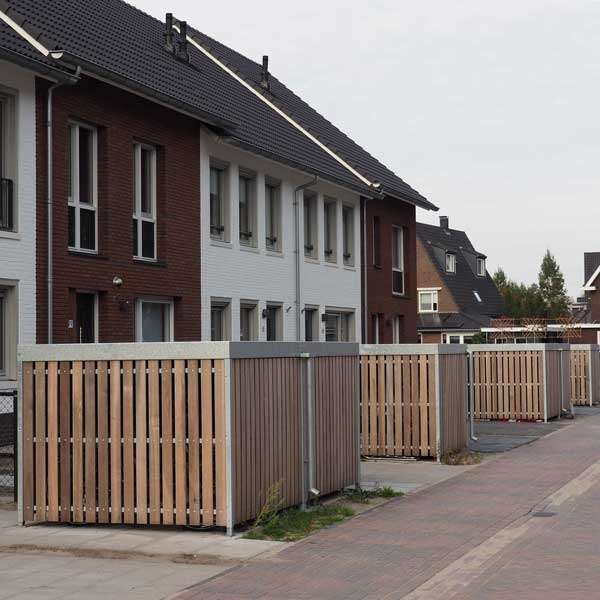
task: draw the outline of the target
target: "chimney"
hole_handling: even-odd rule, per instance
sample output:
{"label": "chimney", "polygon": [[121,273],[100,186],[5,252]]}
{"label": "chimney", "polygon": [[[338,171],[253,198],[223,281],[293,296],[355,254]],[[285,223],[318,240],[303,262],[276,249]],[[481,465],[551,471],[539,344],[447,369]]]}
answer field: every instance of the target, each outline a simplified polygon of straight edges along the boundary
{"label": "chimney", "polygon": [[179,24],[180,28],[180,33],[178,42],[177,55],[178,58],[186,62],[189,62],[189,56],[187,48],[187,22],[182,20]]}
{"label": "chimney", "polygon": [[265,90],[270,90],[270,77],[268,69],[268,65],[269,59],[267,55],[264,54],[262,64],[261,81],[261,85]]}
{"label": "chimney", "polygon": [[449,217],[447,216],[440,216],[439,220],[441,228],[446,231],[449,230]]}
{"label": "chimney", "polygon": [[166,13],[165,24],[165,30],[164,34],[165,46],[166,50],[172,53],[174,49],[173,42],[173,13]]}

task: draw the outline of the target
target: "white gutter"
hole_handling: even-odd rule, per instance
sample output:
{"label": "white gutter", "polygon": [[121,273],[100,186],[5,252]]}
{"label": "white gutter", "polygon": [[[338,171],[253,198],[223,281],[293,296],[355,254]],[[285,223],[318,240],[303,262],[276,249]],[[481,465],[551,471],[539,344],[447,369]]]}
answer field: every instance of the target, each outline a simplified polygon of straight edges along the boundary
{"label": "white gutter", "polygon": [[33,46],[37,50],[46,57],[50,54],[50,51],[13,20],[0,10],[0,20],[3,21],[17,33]]}
{"label": "white gutter", "polygon": [[[324,151],[366,185],[378,191],[381,186],[381,184],[370,181],[350,165],[292,118],[279,108],[222,62],[197,42],[191,36],[187,35],[187,40],[196,48],[264,103]],[[175,24],[174,27],[180,34],[179,24]]]}

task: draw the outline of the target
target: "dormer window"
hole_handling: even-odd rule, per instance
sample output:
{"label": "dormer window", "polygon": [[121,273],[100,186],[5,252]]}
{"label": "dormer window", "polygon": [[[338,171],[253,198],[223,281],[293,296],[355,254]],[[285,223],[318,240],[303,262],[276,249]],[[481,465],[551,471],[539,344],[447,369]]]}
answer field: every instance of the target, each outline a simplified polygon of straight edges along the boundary
{"label": "dormer window", "polygon": [[485,258],[479,257],[477,259],[477,275],[481,277],[485,277],[486,273],[486,263]]}
{"label": "dormer window", "polygon": [[451,273],[455,273],[456,271],[456,256],[455,254],[451,252],[447,252],[446,255],[446,272]]}

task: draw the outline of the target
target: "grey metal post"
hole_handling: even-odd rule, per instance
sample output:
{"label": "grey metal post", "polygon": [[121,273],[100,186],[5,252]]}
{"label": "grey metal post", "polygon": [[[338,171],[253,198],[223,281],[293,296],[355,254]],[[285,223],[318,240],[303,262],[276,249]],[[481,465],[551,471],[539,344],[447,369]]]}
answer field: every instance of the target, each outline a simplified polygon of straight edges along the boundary
{"label": "grey metal post", "polygon": [[224,383],[225,405],[225,433],[226,455],[226,527],[228,536],[233,536],[235,523],[234,506],[233,473],[233,469],[238,466],[233,464],[233,446],[232,431],[232,405],[231,382],[231,359],[227,357],[224,361]]}
{"label": "grey metal post", "polygon": [[589,377],[588,376],[589,384],[589,399],[590,407],[594,406],[593,405],[593,386],[592,382],[593,376],[592,371],[593,367],[592,356],[592,348],[591,344],[588,353],[589,371],[588,369]]}
{"label": "grey metal post", "polygon": [[544,422],[547,423],[548,419],[548,407],[547,394],[548,382],[546,360],[546,355],[547,351],[545,347],[542,352],[543,366],[543,376],[544,386],[543,390],[544,410]]}
{"label": "grey metal post", "polygon": [[23,470],[23,398],[22,371],[22,361],[18,359],[17,372],[18,399],[17,426],[17,452],[18,456],[17,471],[16,475],[17,477],[18,499],[17,504],[17,520],[19,524],[24,525],[23,496],[23,481],[24,477]]}
{"label": "grey metal post", "polygon": [[356,473],[357,480],[355,485],[358,489],[360,486],[361,450],[361,378],[360,352],[357,358],[357,370],[358,368],[356,391],[355,390],[356,400],[356,431],[357,453],[357,475]]}
{"label": "grey metal post", "polygon": [[309,496],[316,487],[315,466],[315,418],[314,393],[313,370],[313,358],[309,357],[306,364],[307,394],[307,417],[308,451],[308,488]]}
{"label": "grey metal post", "polygon": [[307,382],[308,360],[310,355],[307,353],[302,353],[299,357],[305,359],[301,365],[300,390],[300,453],[302,464],[301,468],[302,478],[302,495],[301,510],[306,510],[308,496],[309,480],[307,471],[308,467],[308,462],[306,450],[307,442],[306,438],[307,406]]}
{"label": "grey metal post", "polygon": [[435,394],[436,418],[436,461],[441,464],[442,435],[441,432],[441,393],[440,370],[440,358],[438,353],[435,353],[434,360],[436,381]]}
{"label": "grey metal post", "polygon": [[474,441],[478,441],[478,439],[475,435],[474,420],[475,422],[474,415],[475,410],[474,403],[474,387],[475,383],[474,376],[474,359],[472,350],[468,348],[467,350],[468,362],[468,383],[469,397],[470,429],[470,438]]}
{"label": "grey metal post", "polygon": [[562,413],[564,401],[564,396],[563,373],[564,366],[563,357],[563,351],[561,348],[559,351],[559,374],[560,398],[559,419],[563,418],[562,417]]}

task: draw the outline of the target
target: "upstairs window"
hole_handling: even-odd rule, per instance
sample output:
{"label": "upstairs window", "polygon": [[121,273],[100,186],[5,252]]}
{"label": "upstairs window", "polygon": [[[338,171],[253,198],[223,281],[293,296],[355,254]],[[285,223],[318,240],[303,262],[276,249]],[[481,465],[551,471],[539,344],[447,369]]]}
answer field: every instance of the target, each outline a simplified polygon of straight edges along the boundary
{"label": "upstairs window", "polygon": [[419,312],[423,313],[427,313],[438,312],[438,294],[437,290],[424,290],[419,292]]}
{"label": "upstairs window", "polygon": [[212,239],[220,241],[227,241],[226,228],[226,216],[227,218],[225,187],[226,172],[224,168],[215,165],[211,165],[210,170],[210,234]]}
{"label": "upstairs window", "polygon": [[80,251],[97,252],[97,132],[95,128],[80,124],[70,124],[69,129],[69,164],[68,231],[68,244],[69,248]]}
{"label": "upstairs window", "polygon": [[255,178],[251,175],[242,173],[239,177],[239,240],[240,244],[251,247],[255,247],[257,239],[256,234],[256,213],[255,190]]}
{"label": "upstairs window", "polygon": [[156,149],[147,145],[136,143],[134,147],[134,195],[133,218],[133,257],[156,260],[156,215],[157,211],[156,202]]}
{"label": "upstairs window", "polygon": [[324,231],[325,235],[324,242],[325,246],[324,251],[326,261],[334,263],[337,262],[337,211],[336,200],[332,199],[326,199],[324,205]]}
{"label": "upstairs window", "polygon": [[17,215],[15,194],[16,190],[14,182],[15,161],[14,142],[14,97],[0,95],[0,231],[17,231],[16,220]]}
{"label": "upstairs window", "polygon": [[343,206],[342,214],[343,224],[343,261],[345,266],[354,266],[354,218],[354,209],[350,206]]}
{"label": "upstairs window", "polygon": [[280,185],[272,182],[265,183],[265,216],[266,246],[267,250],[275,252],[281,252],[281,190]]}
{"label": "upstairs window", "polygon": [[392,290],[394,295],[404,295],[405,291],[404,270],[404,232],[402,227],[392,226],[392,280],[393,286]]}
{"label": "upstairs window", "polygon": [[317,198],[316,194],[311,194],[305,191],[303,200],[304,212],[304,256],[310,258],[317,258],[318,254],[317,229]]}
{"label": "upstairs window", "polygon": [[456,271],[456,256],[455,254],[451,252],[447,252],[446,255],[446,272],[451,273],[455,273]]}
{"label": "upstairs window", "polygon": [[486,262],[484,258],[478,257],[477,260],[477,275],[483,277],[486,275]]}

